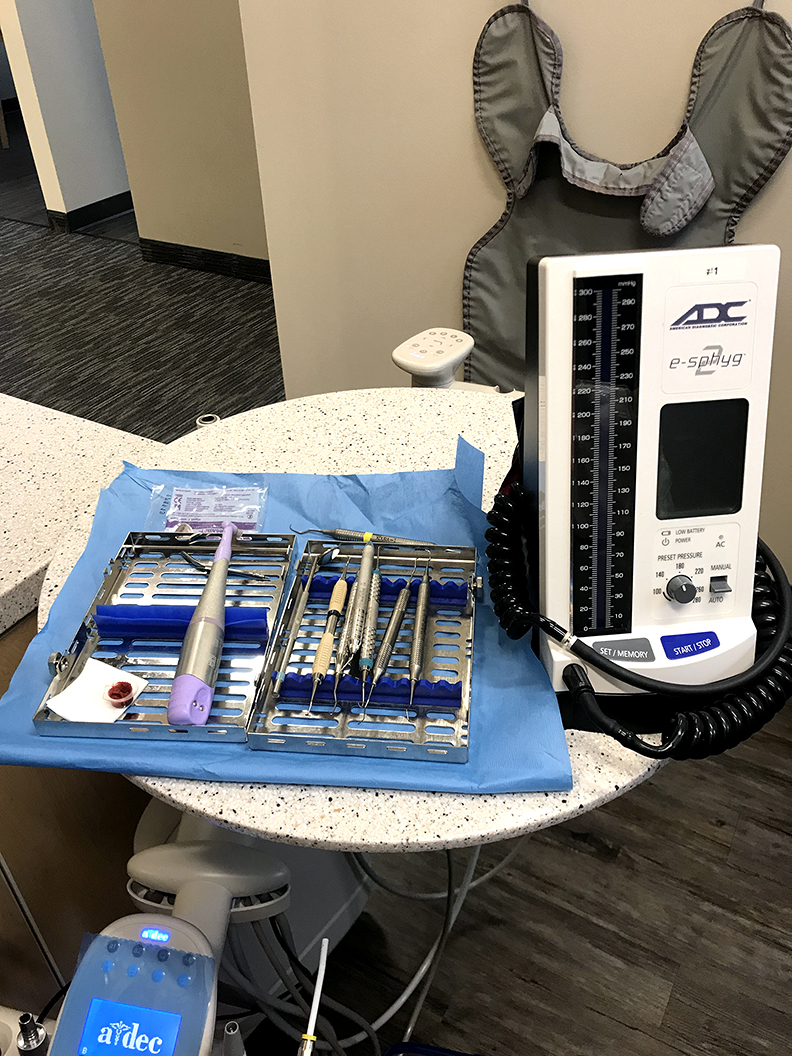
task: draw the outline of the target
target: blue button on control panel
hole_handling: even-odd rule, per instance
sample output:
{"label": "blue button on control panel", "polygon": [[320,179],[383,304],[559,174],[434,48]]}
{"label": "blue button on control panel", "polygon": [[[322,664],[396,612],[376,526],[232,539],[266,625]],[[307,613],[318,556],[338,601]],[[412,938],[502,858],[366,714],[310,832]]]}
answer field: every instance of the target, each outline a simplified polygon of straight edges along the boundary
{"label": "blue button on control panel", "polygon": [[661,636],[661,642],[667,658],[671,660],[689,659],[693,657],[720,647],[720,642],[714,631],[703,631],[690,633]]}

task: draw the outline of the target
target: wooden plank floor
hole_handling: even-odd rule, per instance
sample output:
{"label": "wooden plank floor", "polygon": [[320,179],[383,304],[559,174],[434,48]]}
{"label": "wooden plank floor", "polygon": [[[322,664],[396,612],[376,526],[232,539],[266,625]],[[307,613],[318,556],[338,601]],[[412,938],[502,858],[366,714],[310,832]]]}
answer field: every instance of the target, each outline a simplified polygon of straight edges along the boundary
{"label": "wooden plank floor", "polygon": [[[754,738],[725,757],[668,766],[652,780],[601,809],[533,836],[508,870],[471,893],[456,926],[413,1039],[468,1053],[508,1056],[786,1056],[790,1051],[790,1009],[792,1005],[792,810],[792,711],[788,708]],[[330,958],[327,992],[373,1019],[391,1003],[431,945],[442,918],[442,903],[409,902],[377,891],[364,914]],[[403,885],[443,887],[444,855],[375,856],[378,869]],[[248,1056],[292,1054],[294,1042],[283,1043],[265,1026]],[[385,1043],[400,1039],[410,1007],[381,1032]],[[495,862],[509,844],[483,849],[480,870]]]}

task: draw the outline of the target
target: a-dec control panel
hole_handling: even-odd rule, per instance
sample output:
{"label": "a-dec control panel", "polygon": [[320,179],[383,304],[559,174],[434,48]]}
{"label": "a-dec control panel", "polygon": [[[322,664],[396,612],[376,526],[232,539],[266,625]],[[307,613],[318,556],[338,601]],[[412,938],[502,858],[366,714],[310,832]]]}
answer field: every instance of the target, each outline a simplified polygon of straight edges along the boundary
{"label": "a-dec control panel", "polygon": [[214,959],[206,954],[175,948],[169,944],[172,929],[143,923],[136,938],[124,938],[103,934],[95,936],[83,956],[70,987],[54,1036],[51,1049],[52,1056],[132,1056],[196,1056],[200,1052],[209,1015],[213,1013]]}

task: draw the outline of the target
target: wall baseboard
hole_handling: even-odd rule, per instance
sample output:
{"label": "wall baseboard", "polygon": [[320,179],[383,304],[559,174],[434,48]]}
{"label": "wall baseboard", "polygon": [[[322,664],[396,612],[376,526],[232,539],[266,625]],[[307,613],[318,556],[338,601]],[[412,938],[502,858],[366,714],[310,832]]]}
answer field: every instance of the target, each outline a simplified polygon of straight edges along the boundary
{"label": "wall baseboard", "polygon": [[271,283],[271,273],[269,260],[210,250],[198,247],[169,243],[151,239],[140,238],[139,242],[144,260],[214,273],[256,282]]}
{"label": "wall baseboard", "polygon": [[90,225],[131,210],[133,206],[131,191],[126,191],[68,212],[61,212],[47,209],[47,215],[50,229],[57,233],[69,233]]}

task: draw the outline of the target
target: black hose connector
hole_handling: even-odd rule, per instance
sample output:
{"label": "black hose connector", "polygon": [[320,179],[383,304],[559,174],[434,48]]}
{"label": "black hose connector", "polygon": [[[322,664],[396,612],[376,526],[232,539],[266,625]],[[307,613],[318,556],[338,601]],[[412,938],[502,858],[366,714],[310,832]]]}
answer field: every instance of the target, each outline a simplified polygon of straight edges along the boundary
{"label": "black hose connector", "polygon": [[[570,651],[600,672],[643,691],[677,697],[705,698],[706,702],[699,710],[677,712],[658,746],[651,744],[603,713],[584,668],[572,663],[562,674],[568,690],[596,726],[632,750],[653,758],[702,758],[728,750],[752,735],[780,710],[792,694],[792,594],[783,567],[769,548],[759,539],[755,575],[752,618],[757,629],[757,660],[746,672],[708,685],[683,686],[652,679],[614,664],[581,641],[571,642]],[[519,485],[513,485],[509,495],[499,494],[487,518],[491,527],[486,531],[488,564],[493,608],[503,628],[511,638],[521,638],[536,626],[559,643],[567,637],[566,630],[537,612],[531,604],[523,532],[526,523],[524,493]]]}
{"label": "black hose connector", "polygon": [[599,706],[593,687],[584,668],[576,664],[570,664],[563,671],[562,678],[574,700],[588,716],[597,728],[617,740],[624,746],[643,755],[654,758],[674,758],[675,754],[683,743],[688,731],[688,717],[680,713],[675,717],[673,733],[658,745],[645,741],[635,733],[625,728],[614,719],[604,714]]}

